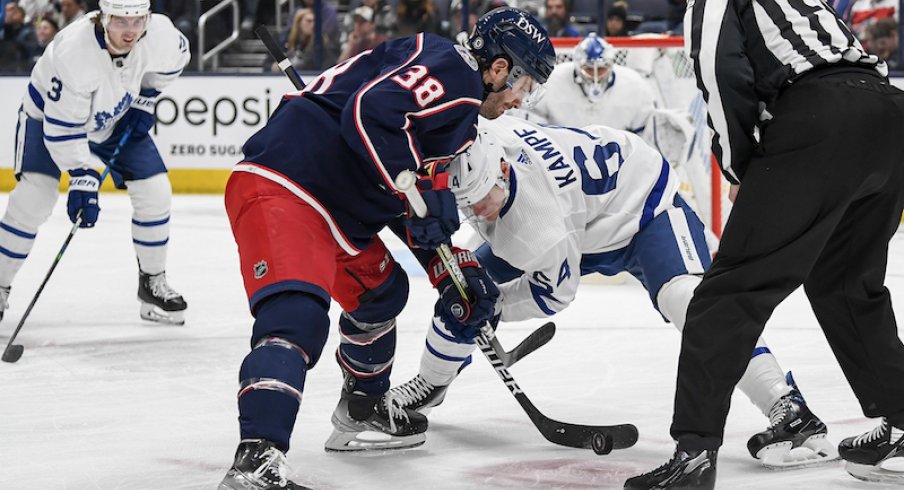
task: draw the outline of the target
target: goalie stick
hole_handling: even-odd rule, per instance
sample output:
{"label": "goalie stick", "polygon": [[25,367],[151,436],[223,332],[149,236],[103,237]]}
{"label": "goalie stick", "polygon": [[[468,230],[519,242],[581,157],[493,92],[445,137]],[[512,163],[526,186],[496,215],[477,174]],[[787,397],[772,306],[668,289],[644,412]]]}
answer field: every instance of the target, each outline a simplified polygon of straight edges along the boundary
{"label": "goalie stick", "polygon": [[[511,375],[498,354],[501,350],[488,321],[475,340],[481,351],[544,438],[555,444],[574,448],[591,449],[597,454],[604,455],[615,449],[629,448],[638,441],[638,429],[632,424],[625,424],[606,426],[594,426],[573,424],[557,421],[546,416],[536,408]],[[403,171],[396,178],[395,183],[399,191],[405,194],[413,211],[420,217],[427,215],[427,209],[422,197],[415,187],[416,177],[413,171]],[[468,300],[468,296],[463,275],[446,244],[441,244],[436,251],[453,280],[463,299]]]}

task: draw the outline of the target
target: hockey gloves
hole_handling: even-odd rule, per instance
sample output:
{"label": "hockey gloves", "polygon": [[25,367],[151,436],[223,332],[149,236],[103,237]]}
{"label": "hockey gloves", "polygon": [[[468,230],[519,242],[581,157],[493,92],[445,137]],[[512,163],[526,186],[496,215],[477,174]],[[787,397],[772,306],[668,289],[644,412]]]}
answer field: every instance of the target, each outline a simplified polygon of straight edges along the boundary
{"label": "hockey gloves", "polygon": [[409,244],[424,249],[435,249],[444,243],[448,243],[452,234],[459,229],[460,222],[455,197],[448,185],[448,173],[442,172],[433,173],[433,167],[429,175],[419,177],[416,186],[426,205],[429,214],[423,218],[415,216],[413,212],[406,222]]}
{"label": "hockey gloves", "polygon": [[470,251],[452,247],[453,257],[457,262],[465,278],[465,286],[471,302],[464,301],[454,284],[452,278],[439,257],[435,257],[428,266],[428,274],[432,284],[440,292],[440,297],[436,304],[435,314],[440,317],[448,329],[460,340],[469,341],[476,337],[485,323],[493,318],[498,297],[500,293],[497,287],[478,264]]}
{"label": "hockey gloves", "polygon": [[69,171],[70,179],[69,183],[67,209],[70,220],[75,223],[81,210],[81,217],[80,228],[89,228],[95,226],[100,210],[98,203],[98,193],[101,181],[99,174],[95,169],[75,169]]}
{"label": "hockey gloves", "polygon": [[141,136],[147,134],[154,127],[155,121],[155,112],[156,100],[160,93],[159,91],[145,88],[141,90],[139,96],[133,101],[131,106],[121,120],[120,124],[132,126],[132,136]]}

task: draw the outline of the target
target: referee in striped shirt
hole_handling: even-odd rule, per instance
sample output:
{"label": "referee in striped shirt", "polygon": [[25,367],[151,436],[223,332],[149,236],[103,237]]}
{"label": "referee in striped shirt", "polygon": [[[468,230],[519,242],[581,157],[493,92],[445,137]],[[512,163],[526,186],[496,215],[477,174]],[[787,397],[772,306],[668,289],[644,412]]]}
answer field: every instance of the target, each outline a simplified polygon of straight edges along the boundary
{"label": "referee in striped shirt", "polygon": [[[736,198],[716,257],[690,303],[683,335],[671,436],[678,442],[674,458],[658,469],[626,481],[626,488],[714,487],[717,457],[733,388],[744,372],[765,323],[779,303],[802,284],[818,321],[866,417],[883,418],[872,437],[844,439],[838,448],[853,475],[872,479],[882,457],[904,457],[904,346],[899,338],[889,292],[884,286],[889,242],[900,223],[904,201],[904,93],[889,84],[886,64],[867,52],[824,0],[689,0],[685,20],[685,43],[693,62],[697,83],[708,105],[709,123],[714,131],[712,147]],[[803,402],[790,397],[780,420],[773,419],[772,436],[800,446],[800,419],[794,419]]]}

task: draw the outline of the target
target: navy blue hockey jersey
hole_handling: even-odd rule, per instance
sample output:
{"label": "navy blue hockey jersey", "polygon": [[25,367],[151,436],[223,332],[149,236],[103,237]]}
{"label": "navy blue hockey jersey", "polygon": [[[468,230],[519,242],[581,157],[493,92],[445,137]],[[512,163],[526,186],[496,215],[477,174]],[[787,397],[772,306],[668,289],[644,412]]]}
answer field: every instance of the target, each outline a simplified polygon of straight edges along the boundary
{"label": "navy blue hockey jersey", "polygon": [[403,170],[416,169],[431,161],[450,157],[468,146],[476,135],[476,123],[483,92],[483,82],[476,62],[466,49],[438,36],[423,34],[389,41],[327,70],[298,93],[286,96],[265,127],[250,138],[244,145],[245,161],[264,168],[258,174],[281,183],[324,215],[341,245],[351,254],[368,245],[371,238],[389,221],[404,212],[404,202],[394,185],[394,178]]}

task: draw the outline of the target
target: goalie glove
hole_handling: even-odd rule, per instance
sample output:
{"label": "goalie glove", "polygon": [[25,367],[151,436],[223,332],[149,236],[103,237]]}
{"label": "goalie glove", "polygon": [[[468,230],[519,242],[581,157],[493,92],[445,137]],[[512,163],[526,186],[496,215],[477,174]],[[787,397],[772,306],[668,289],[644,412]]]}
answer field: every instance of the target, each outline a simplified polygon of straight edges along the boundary
{"label": "goalie glove", "polygon": [[460,340],[469,341],[476,337],[485,323],[493,318],[499,294],[498,288],[479,265],[470,251],[455,247],[451,248],[453,258],[458,264],[465,279],[465,287],[470,298],[470,302],[464,300],[453,282],[450,272],[446,269],[439,257],[434,257],[428,267],[428,275],[432,284],[441,293],[435,307],[435,314],[440,317],[448,329]]}

